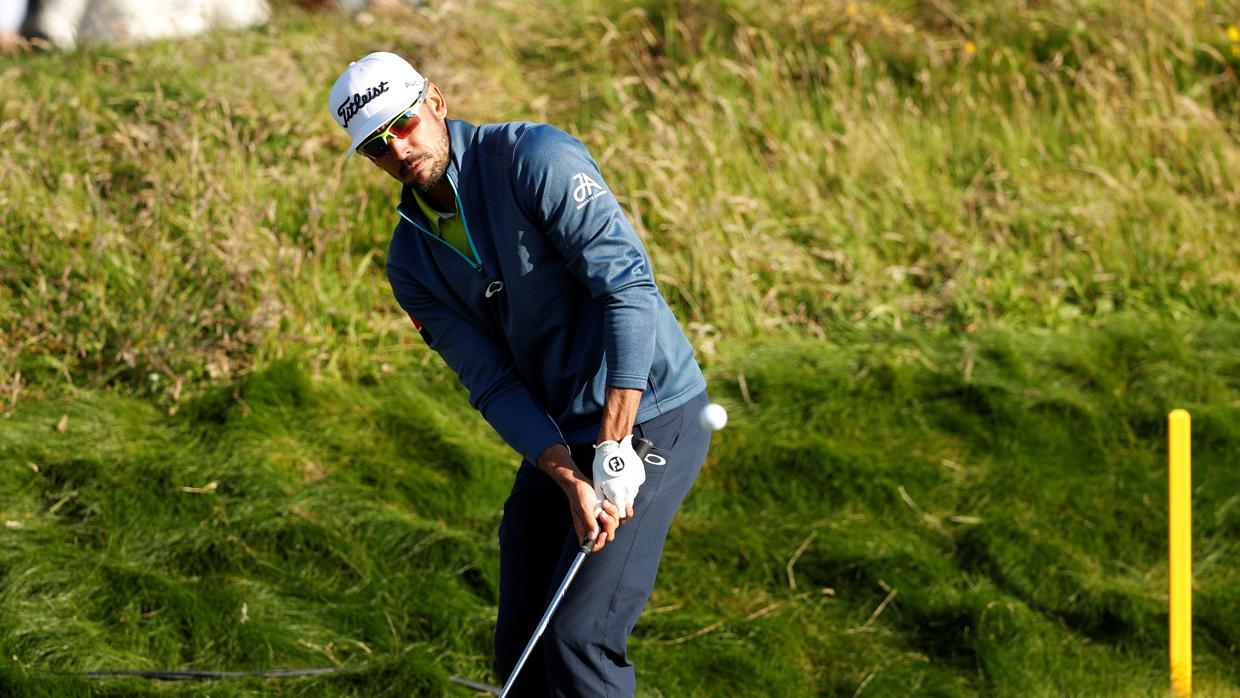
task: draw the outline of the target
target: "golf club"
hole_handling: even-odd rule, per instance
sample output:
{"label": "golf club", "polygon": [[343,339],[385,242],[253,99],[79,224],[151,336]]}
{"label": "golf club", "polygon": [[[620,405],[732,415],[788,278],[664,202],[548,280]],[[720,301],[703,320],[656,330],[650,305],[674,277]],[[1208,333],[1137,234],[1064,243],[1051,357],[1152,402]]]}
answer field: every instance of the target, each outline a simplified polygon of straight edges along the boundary
{"label": "golf club", "polygon": [[[505,698],[508,694],[516,680],[520,671],[546,627],[566,592],[569,585],[587,556],[591,551],[595,538],[590,536],[581,546],[576,556],[559,587],[548,606],[508,679],[505,683],[500,693],[500,698]],[[652,442],[644,438],[639,438],[634,440],[636,454],[643,460],[654,447]]]}

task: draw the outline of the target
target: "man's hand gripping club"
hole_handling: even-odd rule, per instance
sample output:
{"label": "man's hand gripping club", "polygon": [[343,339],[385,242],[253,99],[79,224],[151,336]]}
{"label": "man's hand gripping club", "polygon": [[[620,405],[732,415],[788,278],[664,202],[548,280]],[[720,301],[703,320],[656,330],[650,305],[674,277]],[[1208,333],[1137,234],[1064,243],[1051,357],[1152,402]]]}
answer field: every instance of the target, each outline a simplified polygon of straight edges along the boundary
{"label": "man's hand gripping club", "polygon": [[[575,531],[580,542],[593,541],[590,553],[600,551],[614,536],[622,518],[615,503],[597,493],[598,487],[577,468],[565,444],[557,444],[547,448],[540,456],[537,465],[559,485],[567,497]],[[639,439],[635,448],[630,446],[643,472],[642,478],[644,482],[644,466],[640,465],[645,456],[654,446],[649,440]],[[626,518],[632,515],[631,500],[624,512]],[[632,495],[636,497],[636,487],[632,487]],[[631,444],[633,440],[629,437],[624,440]],[[598,461],[598,450],[594,459]]]}
{"label": "man's hand gripping club", "polygon": [[613,539],[615,531],[619,524],[619,512],[613,503],[601,500],[596,496],[594,484],[576,466],[566,445],[556,444],[549,447],[540,454],[537,466],[546,473],[561,487],[567,498],[575,531],[579,541],[585,542],[593,539],[592,553],[600,550]]}
{"label": "man's hand gripping club", "polygon": [[[606,395],[604,409],[592,470],[593,482],[577,468],[566,445],[558,443],[547,448],[539,455],[537,466],[558,484],[567,496],[576,533],[580,541],[594,540],[591,552],[596,552],[613,539],[615,531],[622,520],[633,515],[632,506],[638,489],[645,479],[643,459],[653,444],[640,438],[634,446],[631,436],[642,393],[637,390],[608,387]],[[624,466],[615,473],[600,477],[600,456],[605,445],[609,454],[613,450],[627,452],[620,455]],[[605,490],[601,485],[604,480],[620,479]],[[623,475],[627,469],[627,477],[615,478],[616,474]]]}

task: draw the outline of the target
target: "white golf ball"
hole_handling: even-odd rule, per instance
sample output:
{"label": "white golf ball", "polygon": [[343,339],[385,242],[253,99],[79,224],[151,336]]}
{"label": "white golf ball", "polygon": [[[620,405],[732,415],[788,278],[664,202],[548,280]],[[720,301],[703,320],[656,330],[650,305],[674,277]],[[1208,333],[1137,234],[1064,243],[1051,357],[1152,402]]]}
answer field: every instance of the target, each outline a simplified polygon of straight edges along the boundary
{"label": "white golf ball", "polygon": [[712,431],[718,431],[726,426],[728,416],[726,410],[722,405],[715,403],[710,403],[703,408],[699,415],[699,422],[704,429]]}

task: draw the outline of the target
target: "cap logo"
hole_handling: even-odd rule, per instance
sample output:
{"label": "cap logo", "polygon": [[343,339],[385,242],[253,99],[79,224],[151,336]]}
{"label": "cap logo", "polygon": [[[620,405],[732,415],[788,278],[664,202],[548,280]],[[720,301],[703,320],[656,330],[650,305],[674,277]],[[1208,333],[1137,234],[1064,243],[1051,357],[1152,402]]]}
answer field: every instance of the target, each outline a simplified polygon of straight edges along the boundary
{"label": "cap logo", "polygon": [[371,87],[361,93],[355,93],[341,103],[337,110],[337,114],[342,121],[341,126],[347,128],[350,120],[367,104],[382,94],[388,91],[390,84],[386,81],[382,81],[376,86]]}

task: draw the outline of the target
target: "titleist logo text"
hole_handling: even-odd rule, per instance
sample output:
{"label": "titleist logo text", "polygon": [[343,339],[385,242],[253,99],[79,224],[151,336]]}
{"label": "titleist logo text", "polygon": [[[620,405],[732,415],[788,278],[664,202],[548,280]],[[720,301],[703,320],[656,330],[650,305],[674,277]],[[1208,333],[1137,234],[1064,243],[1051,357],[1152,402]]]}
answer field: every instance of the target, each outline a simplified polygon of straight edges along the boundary
{"label": "titleist logo text", "polygon": [[337,114],[341,118],[343,127],[347,127],[351,119],[367,104],[382,94],[388,91],[389,82],[383,81],[376,86],[368,88],[364,93],[356,93],[341,103],[337,110]]}

